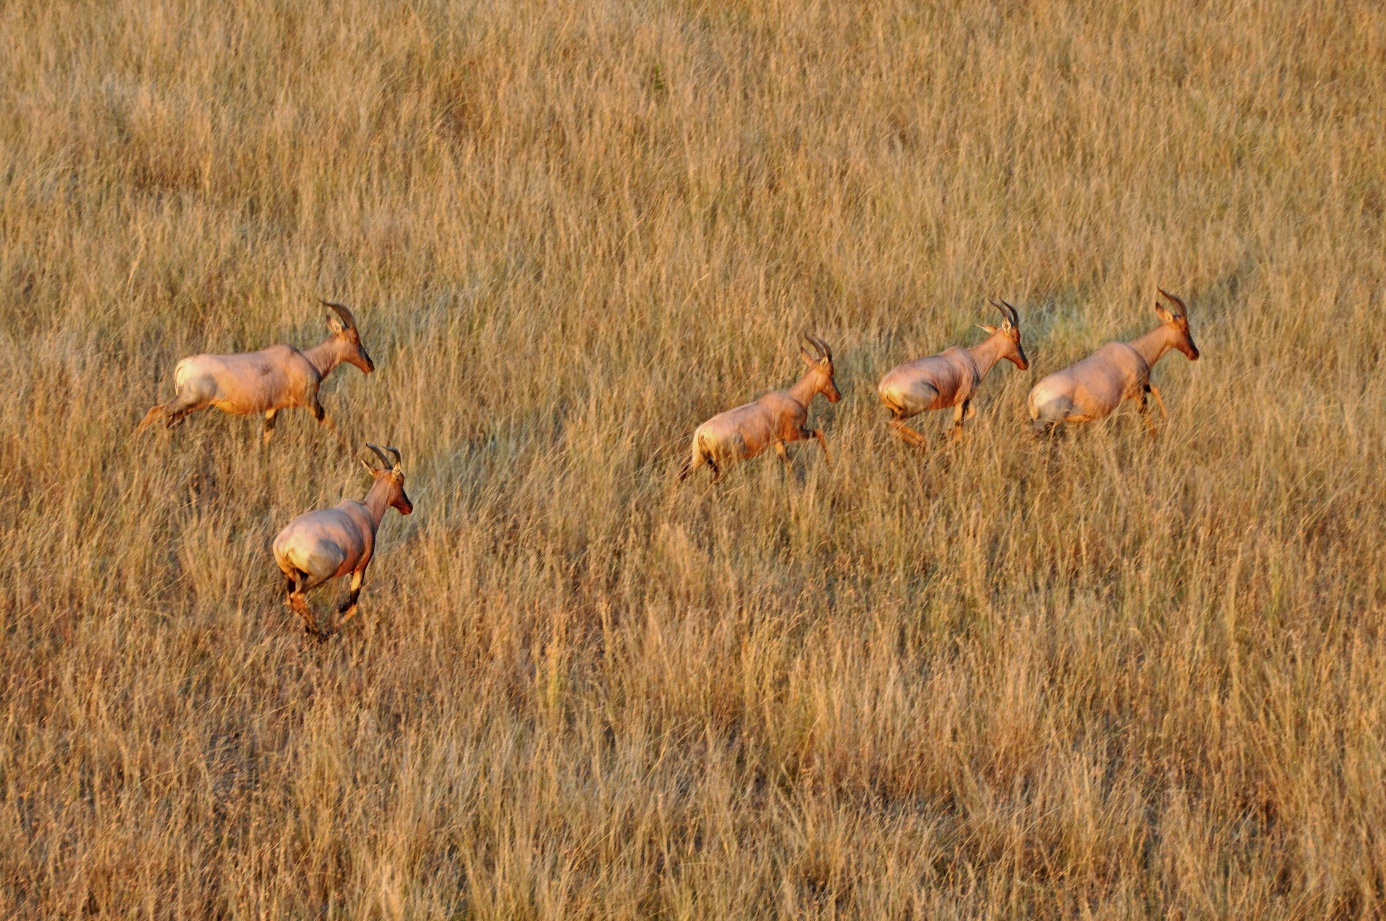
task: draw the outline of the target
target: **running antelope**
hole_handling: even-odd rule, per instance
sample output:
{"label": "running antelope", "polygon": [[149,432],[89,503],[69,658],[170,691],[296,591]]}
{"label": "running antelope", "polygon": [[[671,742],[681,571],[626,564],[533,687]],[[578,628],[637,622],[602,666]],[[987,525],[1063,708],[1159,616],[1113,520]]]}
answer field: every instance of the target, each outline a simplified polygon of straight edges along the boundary
{"label": "running antelope", "polygon": [[[337,631],[355,614],[365,572],[374,555],[376,534],[387,509],[392,508],[407,516],[414,509],[405,491],[399,451],[393,447],[381,448],[368,442],[367,446],[379,457],[383,467],[377,468],[363,460],[363,464],[375,481],[362,502],[346,498],[334,508],[305,513],[292,520],[275,538],[272,549],[276,563],[285,576],[286,604],[303,619],[306,632],[321,638]],[[308,591],[329,580],[351,573],[349,595],[338,607],[339,621],[331,630],[320,629],[305,597]],[[385,455],[386,450],[393,456],[393,462]]]}
{"label": "running antelope", "polygon": [[140,432],[162,416],[170,428],[191,413],[211,405],[233,415],[264,413],[264,443],[270,440],[278,413],[284,409],[308,406],[319,423],[333,427],[319,400],[320,383],[342,362],[350,363],[366,374],[372,373],[375,365],[362,344],[352,313],[344,305],[322,301],[335,315],[328,318],[329,337],[317,345],[303,350],[280,344],[256,352],[221,355],[202,354],[182,359],[175,367],[175,398],[151,408],[135,431]]}
{"label": "running antelope", "polygon": [[1018,314],[1008,302],[991,300],[1004,317],[1001,328],[979,324],[989,337],[972,348],[951,347],[939,354],[918,358],[897,366],[883,377],[878,387],[879,396],[892,414],[890,425],[897,435],[911,445],[922,447],[925,443],[925,437],[906,425],[905,420],[925,411],[954,408],[954,424],[948,436],[955,437],[961,434],[964,421],[976,414],[972,402],[982,380],[1001,359],[1009,360],[1023,371],[1029,368],[1021,343]]}
{"label": "running antelope", "polygon": [[801,347],[801,354],[808,369],[799,381],[789,388],[768,393],[753,402],[716,415],[699,426],[695,432],[690,456],[685,462],[679,475],[680,481],[705,464],[713,470],[713,484],[720,480],[727,466],[737,461],[754,457],[772,445],[783,462],[789,463],[785,443],[815,438],[821,446],[826,464],[830,465],[825,437],[820,430],[806,428],[808,407],[816,395],[821,393],[832,403],[839,402],[840,394],[834,383],[834,368],[831,350],[825,342],[804,332],[804,338],[815,350],[815,354]]}
{"label": "running antelope", "polygon": [[1084,359],[1041,380],[1029,394],[1029,411],[1036,434],[1046,434],[1061,422],[1086,422],[1106,417],[1126,399],[1137,398],[1139,410],[1152,437],[1156,434],[1155,426],[1148,413],[1147,396],[1154,395],[1163,416],[1169,416],[1159,390],[1150,383],[1150,374],[1156,362],[1171,348],[1179,350],[1191,361],[1200,357],[1190,332],[1186,305],[1177,297],[1161,289],[1157,289],[1175,307],[1172,311],[1157,301],[1154,309],[1161,322],[1158,327],[1129,342],[1110,342]]}

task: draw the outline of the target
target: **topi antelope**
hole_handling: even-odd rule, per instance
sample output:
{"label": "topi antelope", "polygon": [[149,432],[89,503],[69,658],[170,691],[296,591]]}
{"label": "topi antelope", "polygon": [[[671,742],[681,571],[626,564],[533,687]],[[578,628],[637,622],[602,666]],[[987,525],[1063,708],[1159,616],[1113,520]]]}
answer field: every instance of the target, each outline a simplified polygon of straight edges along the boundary
{"label": "topi antelope", "polygon": [[1000,310],[1004,319],[1001,328],[978,324],[990,336],[972,348],[951,347],[939,354],[915,359],[897,366],[885,375],[878,386],[879,397],[893,415],[890,424],[895,433],[909,444],[922,447],[925,442],[924,436],[906,425],[905,420],[924,411],[954,408],[954,423],[949,437],[961,435],[964,421],[976,413],[972,401],[982,380],[1000,359],[1009,360],[1023,371],[1028,369],[1028,362],[1021,345],[1018,314],[1008,302],[991,300],[992,305]]}
{"label": "topi antelope", "polygon": [[[304,620],[306,631],[320,638],[335,632],[354,615],[365,572],[374,555],[376,533],[388,507],[408,516],[414,508],[405,491],[399,451],[391,446],[384,449],[368,442],[368,447],[378,456],[383,466],[377,468],[363,460],[363,464],[375,480],[363,501],[346,499],[333,508],[305,513],[292,520],[275,538],[272,549],[276,563],[285,576],[286,604]],[[337,609],[341,619],[331,631],[320,630],[305,597],[308,591],[330,579],[342,576],[351,573],[350,593]],[[385,451],[393,455],[393,462],[386,456]]]}
{"label": "topi antelope", "polygon": [[319,423],[332,426],[319,400],[320,383],[342,362],[350,363],[366,374],[372,373],[375,365],[363,346],[352,314],[344,305],[322,301],[335,315],[328,318],[329,336],[317,345],[303,350],[280,344],[256,352],[221,355],[202,354],[182,359],[175,367],[176,396],[168,402],[151,408],[135,431],[140,432],[162,416],[170,428],[191,413],[211,405],[233,415],[264,413],[264,442],[269,443],[279,410],[308,406]]}
{"label": "topi antelope", "polygon": [[686,460],[679,475],[681,481],[706,463],[713,471],[713,484],[721,479],[726,467],[735,461],[752,458],[772,445],[783,462],[789,463],[785,443],[816,438],[823,451],[825,462],[829,464],[826,440],[821,430],[806,428],[808,406],[820,392],[832,403],[839,402],[840,394],[835,385],[832,353],[827,344],[805,332],[803,337],[815,350],[815,354],[800,348],[808,370],[797,383],[787,389],[770,392],[755,401],[719,414],[701,424],[695,431],[690,458]]}
{"label": "topi antelope", "polygon": [[1084,359],[1041,380],[1029,394],[1029,411],[1036,434],[1046,434],[1061,422],[1086,422],[1106,417],[1126,399],[1137,398],[1140,412],[1152,436],[1156,434],[1155,425],[1148,415],[1147,396],[1153,394],[1163,415],[1169,415],[1159,391],[1150,382],[1150,374],[1156,362],[1171,348],[1177,349],[1193,361],[1200,357],[1190,332],[1186,305],[1177,297],[1161,289],[1157,289],[1175,308],[1171,311],[1157,301],[1155,309],[1161,325],[1130,342],[1110,342]]}

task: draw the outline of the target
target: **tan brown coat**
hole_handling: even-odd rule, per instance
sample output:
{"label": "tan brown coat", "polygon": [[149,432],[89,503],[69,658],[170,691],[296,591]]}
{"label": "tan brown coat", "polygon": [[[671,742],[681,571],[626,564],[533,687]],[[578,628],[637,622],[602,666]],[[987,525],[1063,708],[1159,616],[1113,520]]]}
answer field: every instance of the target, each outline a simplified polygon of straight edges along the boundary
{"label": "tan brown coat", "polygon": [[788,463],[786,443],[812,438],[818,441],[828,464],[826,439],[821,430],[807,428],[808,406],[819,393],[835,404],[841,397],[834,383],[834,370],[831,352],[826,343],[805,333],[805,340],[817,350],[817,354],[800,349],[807,368],[802,378],[789,388],[771,392],[752,402],[721,413],[704,422],[695,430],[690,456],[684,463],[679,476],[681,481],[706,464],[712,469],[715,484],[731,464],[754,457],[773,445],[782,462]]}
{"label": "tan brown coat", "polygon": [[[387,509],[394,508],[405,516],[413,511],[412,503],[405,492],[399,452],[393,447],[386,448],[394,457],[393,463],[377,445],[368,444],[384,464],[380,469],[364,464],[375,481],[363,500],[345,499],[334,508],[305,513],[292,520],[276,537],[272,546],[273,557],[285,578],[286,604],[304,620],[307,632],[319,636],[337,630],[354,615],[365,572],[374,555],[376,534]],[[320,629],[306,601],[306,593],[325,582],[351,573],[350,594],[339,606],[340,621],[329,632]]]}
{"label": "tan brown coat", "polygon": [[369,375],[375,366],[363,346],[352,313],[344,306],[323,301],[336,314],[328,320],[330,336],[318,345],[304,349],[278,344],[256,352],[219,355],[203,354],[181,359],[174,369],[176,395],[169,402],[152,407],[135,431],[140,432],[161,417],[170,428],[191,413],[212,406],[234,415],[264,413],[264,441],[269,442],[278,413],[283,409],[309,407],[320,424],[332,425],[319,400],[320,383],[341,363],[350,363]]}
{"label": "tan brown coat", "polygon": [[961,433],[964,421],[975,413],[972,403],[982,380],[1001,359],[1009,360],[1023,371],[1029,368],[1021,343],[1018,315],[1014,307],[1005,302],[991,301],[1003,313],[1004,321],[1001,327],[982,325],[982,329],[989,334],[987,339],[972,348],[951,347],[939,354],[918,358],[895,367],[883,377],[878,386],[878,395],[892,414],[890,425],[897,435],[912,445],[924,446],[925,437],[905,424],[906,419],[926,411],[954,408],[954,424],[949,437],[955,437]]}
{"label": "tan brown coat", "polygon": [[1149,381],[1154,364],[1169,350],[1176,349],[1194,361],[1200,357],[1190,332],[1186,306],[1183,301],[1161,289],[1156,289],[1173,304],[1173,311],[1158,303],[1155,308],[1161,324],[1133,341],[1108,343],[1086,358],[1041,380],[1029,394],[1029,411],[1036,433],[1046,433],[1062,422],[1084,423],[1106,417],[1126,399],[1137,399],[1140,412],[1152,436],[1157,432],[1148,414],[1147,395],[1154,395],[1162,414],[1168,414],[1159,391]]}

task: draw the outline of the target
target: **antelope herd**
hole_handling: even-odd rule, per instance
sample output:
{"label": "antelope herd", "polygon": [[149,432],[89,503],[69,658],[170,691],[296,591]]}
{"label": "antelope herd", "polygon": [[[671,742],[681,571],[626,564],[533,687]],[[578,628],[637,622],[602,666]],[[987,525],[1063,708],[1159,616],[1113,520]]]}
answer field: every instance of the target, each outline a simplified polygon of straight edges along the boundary
{"label": "antelope herd", "polygon": [[[407,516],[414,508],[405,491],[400,451],[366,443],[381,465],[362,462],[374,480],[363,500],[345,499],[333,508],[307,512],[291,520],[272,542],[273,557],[284,577],[285,604],[303,620],[307,633],[323,639],[355,616],[365,572],[373,558],[377,530],[390,507]],[[322,382],[340,363],[350,363],[369,375],[375,366],[363,345],[352,312],[340,303],[320,302],[331,311],[328,339],[307,349],[278,344],[257,352],[186,357],[175,365],[175,397],[148,410],[136,433],[162,417],[170,428],[191,413],[211,405],[232,414],[264,413],[264,442],[268,445],[279,411],[307,406],[321,425],[332,426],[317,395]],[[1164,417],[1169,416],[1159,391],[1149,380],[1155,363],[1172,348],[1197,361],[1185,303],[1173,294],[1157,289],[1170,306],[1156,302],[1159,326],[1129,342],[1109,342],[1085,358],[1042,379],[1029,393],[1028,408],[1035,435],[1048,435],[1062,422],[1082,423],[1104,418],[1127,399],[1134,399],[1152,437],[1157,433],[1148,411],[1147,397],[1153,394]],[[788,466],[787,443],[816,438],[826,465],[830,465],[825,433],[808,425],[808,409],[818,394],[835,404],[842,398],[835,382],[832,350],[825,341],[805,332],[801,355],[807,368],[797,383],[716,415],[695,428],[690,452],[679,473],[680,481],[707,465],[716,484],[733,463],[757,456],[771,446]],[[974,401],[982,381],[996,364],[1007,359],[1023,372],[1030,367],[1022,346],[1018,310],[1006,301],[991,300],[1004,319],[1001,326],[980,325],[988,337],[970,348],[953,346],[940,353],[907,361],[888,372],[878,384],[878,396],[891,414],[890,429],[910,446],[923,447],[927,440],[905,421],[925,411],[953,408],[953,424],[947,438],[956,439],[975,412]],[[336,625],[322,628],[307,602],[306,593],[332,579],[350,574],[349,594],[339,606]]]}

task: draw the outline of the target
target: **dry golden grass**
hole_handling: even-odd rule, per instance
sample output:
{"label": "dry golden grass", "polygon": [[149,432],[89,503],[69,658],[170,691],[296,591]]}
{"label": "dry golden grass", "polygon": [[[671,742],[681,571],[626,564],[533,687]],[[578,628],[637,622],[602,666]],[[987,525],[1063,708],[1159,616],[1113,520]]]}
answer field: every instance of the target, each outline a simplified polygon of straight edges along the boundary
{"label": "dry golden grass", "polygon": [[[123,2],[12,2],[0,8],[0,353],[8,383],[0,415],[0,783],[0,915],[9,918],[1357,917],[1386,912],[1385,548],[1386,14],[1379,3],[987,3],[954,10],[900,3],[303,3]],[[129,434],[184,354],[318,341],[318,294],[351,303],[379,372],[339,371],[324,401],[348,438],[400,445],[417,513],[387,518],[357,624],[330,644],[311,643],[282,605],[268,541],[291,516],[367,488],[352,456],[298,410],[262,454],[258,421],[204,413],[172,433]],[[1173,413],[1156,442],[1130,411],[1046,445],[1023,437],[1027,387],[1102,342],[1149,328],[1157,283],[1187,296],[1202,361],[1170,356],[1155,371]],[[844,401],[814,406],[838,462],[828,471],[812,444],[793,449],[801,480],[784,477],[773,455],[736,469],[717,491],[673,479],[697,422],[796,375],[795,333],[808,325],[835,346]],[[922,455],[891,439],[873,384],[895,362],[975,338],[988,292],[1018,304],[1033,371],[997,368],[967,439]]]}

